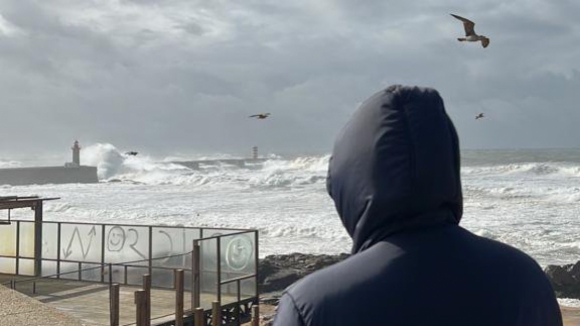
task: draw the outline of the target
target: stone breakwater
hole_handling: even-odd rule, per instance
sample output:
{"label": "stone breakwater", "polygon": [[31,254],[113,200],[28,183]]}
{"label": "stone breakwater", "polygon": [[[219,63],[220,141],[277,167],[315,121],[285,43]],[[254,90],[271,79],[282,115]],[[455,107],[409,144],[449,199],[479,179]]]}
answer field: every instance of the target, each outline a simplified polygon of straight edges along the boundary
{"label": "stone breakwater", "polygon": [[98,183],[97,167],[88,166],[50,166],[48,167],[34,167],[10,168],[0,169],[0,185],[11,185],[13,186],[39,184],[56,184],[79,183]]}
{"label": "stone breakwater", "polygon": [[[318,255],[295,253],[284,255],[270,255],[259,261],[259,287],[261,293],[271,293],[271,295],[266,295],[262,300],[275,304],[280,293],[288,286],[305,276],[325,267],[332,265],[349,257],[349,254],[329,255]],[[549,265],[544,270],[553,286],[558,298],[571,298],[580,299],[580,260],[576,264],[560,265]]]}

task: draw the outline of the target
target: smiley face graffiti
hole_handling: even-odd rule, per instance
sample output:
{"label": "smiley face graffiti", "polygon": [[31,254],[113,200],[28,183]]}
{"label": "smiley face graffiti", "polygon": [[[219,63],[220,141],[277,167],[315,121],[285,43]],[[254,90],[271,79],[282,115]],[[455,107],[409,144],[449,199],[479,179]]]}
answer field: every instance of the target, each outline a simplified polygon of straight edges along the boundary
{"label": "smiley face graffiti", "polygon": [[233,239],[227,244],[226,255],[226,262],[229,267],[234,270],[239,271],[245,269],[252,260],[253,250],[253,245],[251,240],[246,236],[238,236]]}
{"label": "smiley face graffiti", "polygon": [[118,226],[114,226],[109,230],[106,243],[108,251],[114,252],[118,252],[122,250],[124,246],[126,239],[126,235],[124,229]]}

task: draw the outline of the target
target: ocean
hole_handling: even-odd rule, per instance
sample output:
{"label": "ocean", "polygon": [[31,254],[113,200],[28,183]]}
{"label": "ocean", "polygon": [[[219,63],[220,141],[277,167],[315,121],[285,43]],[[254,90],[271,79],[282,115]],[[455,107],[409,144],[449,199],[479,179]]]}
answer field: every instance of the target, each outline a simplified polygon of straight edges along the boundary
{"label": "ocean", "polygon": [[[219,227],[253,228],[260,229],[260,256],[295,252],[333,254],[350,251],[351,241],[343,228],[325,188],[325,181],[329,155],[282,157],[271,154],[265,163],[244,168],[228,165],[204,166],[198,171],[168,162],[179,158],[155,158],[142,154],[126,157],[111,144],[96,144],[82,149],[82,164],[98,166],[100,182],[96,184],[36,185],[30,186],[0,186],[0,195],[37,195],[62,199],[45,203],[45,220],[143,224],[154,224]],[[574,263],[580,259],[580,149],[548,149],[544,150],[462,150],[462,177],[465,205],[461,225],[474,233],[507,243],[524,251],[536,259],[541,265]],[[2,156],[0,167],[29,166],[33,161]],[[12,218],[31,218],[31,213],[26,210],[15,210]],[[179,157],[180,160],[202,158],[198,157]],[[42,159],[36,159],[33,164],[43,164]]]}

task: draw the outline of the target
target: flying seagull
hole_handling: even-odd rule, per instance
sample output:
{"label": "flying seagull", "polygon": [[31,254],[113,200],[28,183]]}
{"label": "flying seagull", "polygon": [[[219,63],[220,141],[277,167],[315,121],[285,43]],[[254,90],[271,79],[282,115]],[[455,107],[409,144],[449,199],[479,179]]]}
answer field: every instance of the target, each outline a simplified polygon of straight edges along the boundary
{"label": "flying seagull", "polygon": [[134,151],[128,151],[130,152],[126,152],[125,154],[130,156],[134,156],[138,155],[138,152]]}
{"label": "flying seagull", "polygon": [[482,113],[478,113],[480,114],[476,115],[475,119],[477,120],[483,118],[484,118],[484,114]]}
{"label": "flying seagull", "polygon": [[465,41],[474,42],[481,41],[482,46],[485,48],[489,45],[490,39],[485,36],[476,34],[474,30],[475,23],[467,19],[457,15],[453,14],[450,14],[454,17],[462,21],[463,23],[466,37],[464,38],[458,38],[458,41],[462,41],[461,42]]}
{"label": "flying seagull", "polygon": [[265,119],[271,114],[269,113],[259,113],[261,114],[257,114],[249,116],[251,118],[256,117],[254,118],[261,119]]}

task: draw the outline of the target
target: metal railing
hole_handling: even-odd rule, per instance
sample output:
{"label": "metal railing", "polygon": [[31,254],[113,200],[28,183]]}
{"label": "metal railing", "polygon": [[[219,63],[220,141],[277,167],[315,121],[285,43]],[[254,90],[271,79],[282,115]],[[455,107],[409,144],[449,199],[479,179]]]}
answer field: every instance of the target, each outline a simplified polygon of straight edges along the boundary
{"label": "metal railing", "polygon": [[[64,222],[43,222],[43,226],[53,225],[44,229],[45,233],[50,228],[57,233],[49,237],[57,242],[52,244],[57,250],[43,250],[50,253],[41,257],[20,256],[22,244],[20,231],[23,225],[35,222],[29,221],[13,220],[15,235],[15,255],[0,254],[0,258],[15,259],[15,272],[19,271],[19,260],[39,259],[43,267],[41,275],[22,280],[12,280],[4,284],[18,290],[26,283],[32,284],[32,293],[36,295],[38,281],[47,279],[109,284],[110,291],[118,284],[125,286],[145,286],[140,280],[143,275],[149,275],[152,282],[148,288],[175,289],[175,271],[180,270],[191,275],[190,279],[186,277],[183,286],[191,292],[191,308],[185,312],[184,325],[192,325],[195,310],[203,306],[201,300],[202,293],[207,297],[215,296],[212,302],[222,308],[219,318],[223,325],[238,325],[249,320],[249,311],[251,306],[258,305],[258,230],[206,228],[183,228],[172,226],[74,223]],[[107,258],[115,259],[120,256],[115,254],[118,247],[106,247],[111,239],[115,240],[115,233],[128,244],[129,249],[137,253],[143,246],[138,247],[134,237],[129,239],[127,235],[147,234],[145,245],[149,250],[143,250],[146,258],[123,261],[106,261]],[[192,248],[183,252],[154,257],[153,243],[159,244],[161,238],[174,249],[171,236],[180,236],[184,237],[178,241],[181,248]],[[203,310],[207,325],[213,325],[212,308],[205,306]],[[235,300],[222,305],[223,294],[231,300],[235,290]],[[167,316],[159,316],[152,318],[149,307],[148,322]],[[98,237],[102,240],[97,242],[97,249],[91,246],[96,242],[87,242]],[[110,306],[112,317],[115,310],[112,300]],[[82,256],[90,258],[86,260],[77,259]],[[70,253],[74,250],[78,250],[76,256]],[[81,233],[87,233],[88,237],[81,237]],[[112,245],[120,243],[111,240]],[[71,245],[76,240],[76,248]],[[94,256],[95,251],[102,253]],[[115,294],[111,293],[111,301]],[[234,290],[228,285],[234,285]],[[191,246],[184,242],[191,242]]]}

